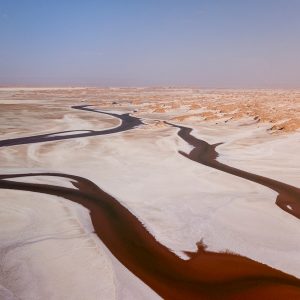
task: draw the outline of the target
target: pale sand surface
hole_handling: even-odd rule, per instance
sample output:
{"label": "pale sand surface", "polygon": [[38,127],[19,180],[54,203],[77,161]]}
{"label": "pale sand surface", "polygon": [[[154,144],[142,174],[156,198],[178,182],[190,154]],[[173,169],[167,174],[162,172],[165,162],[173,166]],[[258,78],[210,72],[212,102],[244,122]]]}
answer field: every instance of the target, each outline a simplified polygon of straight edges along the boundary
{"label": "pale sand surface", "polygon": [[[1,173],[40,172],[60,172],[82,176],[91,180],[117,199],[144,223],[147,229],[163,244],[185,259],[184,250],[195,251],[197,242],[203,239],[209,249],[217,251],[226,250],[238,253],[293,275],[300,277],[300,241],[298,237],[299,220],[275,206],[276,192],[257,184],[193,162],[180,155],[177,150],[188,152],[193,149],[177,136],[177,130],[153,119],[164,119],[194,128],[193,134],[210,143],[225,142],[218,147],[219,161],[238,168],[300,187],[300,145],[300,133],[293,124],[297,124],[299,101],[299,91],[207,91],[183,89],[0,89],[0,123],[1,139],[72,130],[99,130],[116,126],[120,122],[111,116],[74,110],[69,106],[82,104],[81,100],[105,110],[123,112],[136,110],[135,115],[147,118],[144,126],[130,131],[110,135],[0,148]],[[0,270],[0,295],[8,299],[57,299],[157,299],[157,295],[117,261],[95,235],[86,209],[62,198],[27,192],[0,190],[0,249],[1,253]],[[66,179],[42,178],[26,178],[27,182],[44,182],[68,187],[72,184]],[[244,111],[238,117],[235,111],[240,110],[244,103],[248,103],[253,112],[260,115],[260,123]],[[234,104],[231,111],[232,120],[219,111],[226,101]],[[266,113],[268,105],[279,111],[280,103],[284,104],[274,120],[270,120],[271,114]],[[205,119],[200,113],[209,110],[213,110],[213,117]],[[285,129],[277,130],[273,124],[285,123]],[[254,100],[260,104],[253,107],[247,102]],[[216,111],[220,115],[215,119]]]}

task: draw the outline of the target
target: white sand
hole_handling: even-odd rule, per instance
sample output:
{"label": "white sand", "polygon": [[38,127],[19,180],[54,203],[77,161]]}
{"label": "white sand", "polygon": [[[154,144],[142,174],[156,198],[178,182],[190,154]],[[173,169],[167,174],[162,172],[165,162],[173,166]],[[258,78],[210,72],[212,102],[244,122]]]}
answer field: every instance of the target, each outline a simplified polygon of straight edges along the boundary
{"label": "white sand", "polygon": [[[176,128],[163,127],[159,128],[149,125],[132,131],[108,136],[93,137],[0,149],[1,168],[8,173],[18,172],[22,168],[28,172],[44,170],[78,175],[89,179],[114,196],[144,223],[159,241],[186,260],[183,250],[196,250],[196,243],[202,239],[213,250],[231,250],[294,275],[300,277],[300,242],[298,237],[299,220],[285,212],[275,205],[276,193],[270,189],[237,177],[195,163],[178,154],[179,149],[188,152],[192,148],[176,136]],[[2,259],[0,263],[0,295],[14,296],[18,299],[157,299],[157,295],[117,261],[93,233],[86,209],[61,198],[28,192],[10,191],[1,190],[0,247]],[[227,143],[218,148],[220,154],[219,160],[239,168],[299,186],[300,157],[295,154],[299,152],[299,134],[269,138],[263,127],[257,128],[255,124],[243,127],[233,124],[231,128],[210,124],[206,126],[194,126],[194,134],[212,143],[223,141]],[[87,130],[95,127],[78,126],[81,122],[75,112],[71,112],[66,125],[53,120],[53,128],[64,130],[78,129]],[[42,182],[70,186],[69,180],[41,177],[25,179],[31,182]],[[112,117],[97,115],[99,128],[111,127],[106,121]]]}

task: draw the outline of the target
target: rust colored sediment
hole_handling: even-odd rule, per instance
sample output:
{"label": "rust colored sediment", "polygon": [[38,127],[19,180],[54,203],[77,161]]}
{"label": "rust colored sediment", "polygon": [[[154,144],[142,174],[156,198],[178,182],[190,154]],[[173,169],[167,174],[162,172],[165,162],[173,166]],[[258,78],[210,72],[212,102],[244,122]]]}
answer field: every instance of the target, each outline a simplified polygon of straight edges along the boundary
{"label": "rust colored sediment", "polygon": [[[29,173],[25,174],[0,175],[0,188],[35,192],[58,196],[71,200],[84,206],[90,210],[93,224],[95,231],[111,252],[121,263],[142,280],[161,296],[166,299],[300,299],[300,280],[294,277],[245,257],[228,253],[215,253],[206,250],[204,244],[198,243],[198,253],[190,253],[190,260],[182,260],[166,247],[159,243],[144,227],[140,221],[115,199],[90,181],[81,177],[64,174],[52,173]],[[62,177],[72,180],[75,188],[70,188],[44,184],[16,182],[10,179],[27,176],[51,176]]]}
{"label": "rust colored sediment", "polygon": [[168,124],[179,129],[178,134],[181,138],[194,147],[194,148],[189,154],[179,151],[180,154],[194,161],[213,168],[260,184],[272,189],[278,193],[276,204],[283,210],[299,219],[300,219],[300,189],[296,187],[265,177],[241,170],[227,165],[216,160],[218,156],[218,152],[216,151],[216,147],[221,144],[214,144],[212,145],[191,135],[192,128],[176,125],[166,122]]}
{"label": "rust colored sediment", "polygon": [[[96,233],[111,252],[121,263],[142,280],[161,296],[166,299],[287,299],[300,299],[300,280],[292,276],[245,257],[228,253],[218,253],[207,251],[203,243],[198,243],[198,251],[194,253],[189,253],[190,259],[184,260],[175,255],[172,251],[160,243],[148,232],[140,221],[115,199],[90,181],[78,176],[56,173],[28,173],[26,174],[16,174],[0,175],[0,188],[5,189],[20,190],[47,194],[62,197],[83,205],[90,210],[92,222]],[[121,118],[122,124],[116,128],[100,131],[92,131],[88,133],[51,137],[51,135],[42,135],[1,141],[0,146],[7,146],[45,142],[49,141],[114,133],[134,128],[142,123],[139,119],[126,115],[109,114]],[[214,165],[216,156],[215,145],[210,145],[191,136],[188,128],[180,128],[179,135],[196,147],[187,157],[198,162]],[[43,184],[18,182],[11,180],[14,178],[28,176],[51,176],[65,178],[71,180],[74,188]],[[91,111],[96,111],[85,106],[76,107],[74,108]]]}

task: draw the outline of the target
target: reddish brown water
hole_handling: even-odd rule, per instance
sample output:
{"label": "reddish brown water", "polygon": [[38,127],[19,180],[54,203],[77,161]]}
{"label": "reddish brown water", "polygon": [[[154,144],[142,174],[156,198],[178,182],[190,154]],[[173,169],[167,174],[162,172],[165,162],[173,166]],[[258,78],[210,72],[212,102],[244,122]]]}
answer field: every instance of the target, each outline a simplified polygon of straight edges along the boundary
{"label": "reddish brown water", "polygon": [[[204,243],[198,243],[198,253],[190,253],[190,260],[184,260],[178,257],[166,247],[158,242],[145,228],[141,222],[114,198],[102,190],[91,181],[78,176],[54,173],[29,173],[25,174],[0,175],[0,188],[35,192],[62,197],[83,205],[90,210],[95,231],[111,252],[121,263],[142,280],[161,296],[166,299],[300,299],[300,280],[294,277],[245,257],[228,253],[216,253],[206,250]],[[216,161],[215,145],[210,145],[191,136],[189,128],[180,127],[179,135],[196,148],[189,154],[182,154],[196,161],[219,169],[224,168],[230,172],[242,171],[221,164]],[[25,176],[50,176],[59,177],[75,181],[74,188],[70,188],[52,185],[34,183],[16,182],[11,179]],[[97,131],[97,135],[113,133],[134,128],[142,123],[139,119],[135,120],[128,115],[123,115],[121,125],[113,129]],[[8,146],[31,143],[51,141],[49,135],[38,136],[2,141],[2,146]],[[54,140],[60,140],[78,137],[91,136],[84,133],[83,135],[59,136]],[[272,181],[273,187],[281,190],[282,185]],[[258,176],[261,184],[265,184],[265,179]],[[79,109],[89,110],[86,106]],[[241,176],[241,172],[233,175]]]}
{"label": "reddish brown water", "polygon": [[[30,191],[63,197],[83,205],[91,211],[91,217],[95,231],[114,256],[126,267],[165,299],[300,299],[300,280],[270,267],[241,256],[227,253],[215,253],[206,250],[203,244],[199,243],[197,253],[190,254],[191,258],[187,260],[182,260],[166,247],[158,242],[144,227],[140,221],[115,199],[88,180],[77,176],[63,174],[47,173],[32,174],[0,175],[0,188]],[[10,180],[17,177],[34,176],[56,176],[74,180],[76,189],[44,184],[15,182]]]}
{"label": "reddish brown water", "polygon": [[296,187],[265,177],[241,170],[227,165],[218,161],[217,162],[218,153],[215,148],[220,144],[212,145],[191,135],[192,128],[167,123],[173,126],[179,128],[178,134],[181,138],[194,147],[194,148],[189,154],[178,151],[184,156],[194,161],[213,168],[260,184],[272,189],[278,193],[276,204],[283,210],[299,219],[300,219],[300,189]]}

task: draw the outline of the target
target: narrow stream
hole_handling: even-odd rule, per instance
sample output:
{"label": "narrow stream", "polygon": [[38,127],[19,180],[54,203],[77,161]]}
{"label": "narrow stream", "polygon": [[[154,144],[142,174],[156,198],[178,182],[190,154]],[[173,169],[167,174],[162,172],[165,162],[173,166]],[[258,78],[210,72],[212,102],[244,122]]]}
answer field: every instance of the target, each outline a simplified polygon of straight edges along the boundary
{"label": "narrow stream", "polygon": [[[175,255],[172,251],[157,241],[134,215],[114,198],[102,190],[94,183],[82,177],[58,173],[26,173],[16,174],[0,175],[0,188],[5,189],[28,191],[62,197],[80,204],[84,206],[90,210],[91,218],[96,234],[120,262],[164,299],[294,299],[300,299],[300,280],[292,276],[245,257],[229,253],[218,253],[207,251],[204,243],[197,243],[198,251],[190,254],[190,259],[184,260]],[[290,205],[297,201],[299,191],[295,188],[291,190],[289,186],[279,182],[232,168],[216,161],[217,154],[215,147],[190,135],[191,129],[185,127],[175,126],[180,129],[178,135],[195,147],[190,154],[181,153],[190,159],[238,176],[263,184],[279,192],[279,196]],[[118,127],[106,130],[52,137],[48,134],[1,141],[0,146],[9,146],[27,144],[114,133],[132,129],[142,124],[141,120],[127,114],[121,115],[106,113],[121,119],[121,123]],[[14,178],[25,177],[30,176],[50,176],[64,178],[71,181],[74,188],[45,184],[13,181]],[[95,112],[99,112],[85,106],[74,107],[74,108]],[[297,196],[293,196],[295,191]]]}

